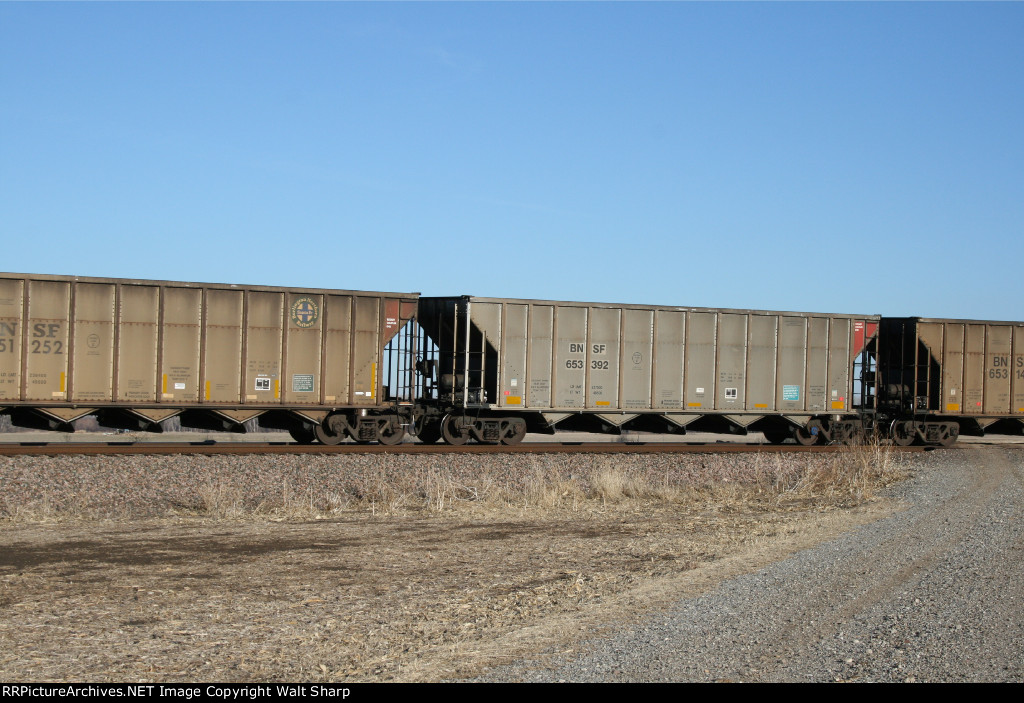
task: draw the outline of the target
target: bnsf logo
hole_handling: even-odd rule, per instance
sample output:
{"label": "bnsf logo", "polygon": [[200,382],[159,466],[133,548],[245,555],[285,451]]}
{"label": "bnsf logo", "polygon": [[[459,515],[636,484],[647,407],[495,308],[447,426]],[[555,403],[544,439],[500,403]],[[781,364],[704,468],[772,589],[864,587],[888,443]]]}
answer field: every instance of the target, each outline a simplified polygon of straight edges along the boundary
{"label": "bnsf logo", "polygon": [[290,307],[290,316],[293,323],[300,328],[309,328],[315,325],[319,317],[319,308],[315,300],[309,297],[303,297],[295,300]]}

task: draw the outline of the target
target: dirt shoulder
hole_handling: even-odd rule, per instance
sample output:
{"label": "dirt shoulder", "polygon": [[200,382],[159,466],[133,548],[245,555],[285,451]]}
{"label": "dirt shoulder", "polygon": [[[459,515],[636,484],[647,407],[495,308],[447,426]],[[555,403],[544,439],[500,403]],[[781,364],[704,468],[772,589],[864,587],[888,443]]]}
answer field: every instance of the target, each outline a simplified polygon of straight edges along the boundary
{"label": "dirt shoulder", "polygon": [[752,570],[891,512],[896,506],[878,498],[853,509],[767,505],[722,497],[676,505],[642,500],[554,509],[470,507],[441,514],[353,514],[314,522],[189,518],[52,525],[6,525],[0,534],[0,680],[15,681],[259,681],[286,680],[428,681],[471,676],[491,666],[543,651],[569,652],[579,638],[682,597],[707,591],[726,578]]}

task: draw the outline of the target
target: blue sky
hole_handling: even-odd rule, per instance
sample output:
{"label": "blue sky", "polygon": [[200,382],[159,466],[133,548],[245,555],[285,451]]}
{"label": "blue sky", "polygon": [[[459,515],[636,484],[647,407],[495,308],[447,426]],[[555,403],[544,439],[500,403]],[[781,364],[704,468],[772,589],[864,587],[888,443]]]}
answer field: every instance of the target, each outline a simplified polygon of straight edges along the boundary
{"label": "blue sky", "polygon": [[0,270],[19,272],[635,303],[1024,320],[1024,3],[895,3],[438,3],[0,3]]}

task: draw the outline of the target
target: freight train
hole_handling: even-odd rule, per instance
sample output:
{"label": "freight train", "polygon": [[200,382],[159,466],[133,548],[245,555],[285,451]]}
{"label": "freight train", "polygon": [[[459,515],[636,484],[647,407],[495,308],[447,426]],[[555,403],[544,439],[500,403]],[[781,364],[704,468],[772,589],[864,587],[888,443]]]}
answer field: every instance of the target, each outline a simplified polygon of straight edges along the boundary
{"label": "freight train", "polygon": [[237,432],[259,428],[287,430],[298,443],[376,442],[393,445],[413,435],[423,442],[516,444],[527,434],[572,430],[609,433],[761,432],[770,443],[855,442],[872,435],[900,443],[954,444],[960,433],[1021,432],[1024,427],[1024,323],[529,300],[353,291],[0,273],[0,412],[18,426],[71,432],[77,419],[95,415],[103,426],[160,433],[173,417],[183,426]]}

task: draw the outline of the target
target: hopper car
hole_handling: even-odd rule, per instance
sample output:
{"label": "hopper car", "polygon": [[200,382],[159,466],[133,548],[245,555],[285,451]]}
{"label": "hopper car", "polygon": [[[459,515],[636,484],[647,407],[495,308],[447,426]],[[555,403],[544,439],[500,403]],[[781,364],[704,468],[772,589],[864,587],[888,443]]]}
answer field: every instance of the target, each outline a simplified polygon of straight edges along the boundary
{"label": "hopper car", "polygon": [[345,438],[389,444],[401,441],[412,411],[399,416],[384,380],[397,366],[411,367],[408,322],[415,318],[418,294],[246,286],[55,276],[0,274],[0,407],[17,426],[70,432],[76,419],[95,414],[102,426],[159,433],[167,421],[177,417],[183,426],[219,431],[244,431],[252,426],[288,430],[297,441],[333,444]]}
{"label": "hopper car", "polygon": [[876,414],[888,421],[888,434],[897,444],[928,443],[950,444],[956,433],[980,436],[988,432],[1020,434],[1024,425],[1024,322],[1013,322],[920,318],[884,318],[879,334],[877,383],[879,401]]}
{"label": "hopper car", "polygon": [[736,432],[761,431],[772,442],[792,437],[804,445],[832,439],[851,440],[861,429],[860,411],[874,404],[874,396],[857,381],[874,364],[870,352],[881,318],[871,315],[836,315],[528,300],[504,300],[466,296],[420,299],[419,324],[428,343],[422,348],[436,348],[434,363],[420,372],[433,371],[437,382],[424,393],[434,414],[424,420],[425,431],[455,445],[469,440],[513,442],[527,432],[549,431],[551,427],[617,433],[629,429],[679,434],[692,430]]}
{"label": "hopper car", "polygon": [[222,431],[287,430],[297,442],[335,444],[343,441],[396,443],[411,435],[424,442],[517,444],[529,432],[572,430],[609,433],[762,432],[769,442],[853,442],[872,434],[901,443],[953,444],[960,433],[1021,432],[1024,427],[1024,323],[552,301],[252,286],[0,273],[0,412],[18,426],[72,432],[77,419],[94,415],[102,425],[136,431],[162,432],[174,417],[182,426]]}

